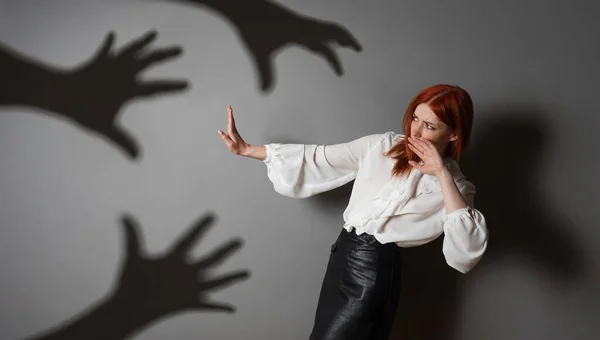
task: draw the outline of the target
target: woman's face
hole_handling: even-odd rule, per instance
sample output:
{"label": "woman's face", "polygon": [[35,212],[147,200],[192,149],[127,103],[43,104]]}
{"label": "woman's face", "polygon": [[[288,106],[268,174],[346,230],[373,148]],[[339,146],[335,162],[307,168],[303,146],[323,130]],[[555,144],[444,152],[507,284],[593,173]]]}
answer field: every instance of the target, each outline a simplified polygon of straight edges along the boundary
{"label": "woman's face", "polygon": [[435,145],[439,153],[443,156],[449,142],[459,139],[451,128],[441,121],[425,102],[417,106],[413,114],[410,130],[410,135],[413,137],[422,137],[428,140]]}

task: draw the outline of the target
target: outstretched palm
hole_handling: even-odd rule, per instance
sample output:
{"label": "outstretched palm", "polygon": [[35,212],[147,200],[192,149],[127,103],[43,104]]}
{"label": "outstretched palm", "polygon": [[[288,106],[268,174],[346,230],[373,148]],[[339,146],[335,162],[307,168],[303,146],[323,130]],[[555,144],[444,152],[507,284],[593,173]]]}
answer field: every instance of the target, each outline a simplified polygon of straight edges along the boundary
{"label": "outstretched palm", "polygon": [[220,247],[200,261],[192,261],[188,259],[188,253],[196,241],[207,229],[215,217],[209,215],[196,222],[182,238],[163,256],[151,258],[144,255],[138,233],[139,228],[132,217],[126,216],[122,220],[125,232],[127,255],[123,267],[119,284],[114,295],[116,299],[130,306],[136,306],[140,313],[157,317],[161,317],[173,313],[188,310],[213,310],[233,312],[235,307],[226,304],[213,302],[208,299],[207,293],[215,289],[224,287],[238,281],[245,279],[249,276],[249,272],[243,270],[223,275],[217,278],[209,278],[206,271],[223,260],[230,254],[238,249],[241,245],[241,241],[232,241]]}
{"label": "outstretched palm", "polygon": [[224,142],[229,150],[233,153],[237,155],[244,155],[244,154],[250,146],[243,139],[239,133],[235,124],[235,120],[233,114],[233,109],[228,105],[228,129],[226,133],[218,129],[218,133],[220,137]]}
{"label": "outstretched palm", "polygon": [[115,120],[121,108],[128,101],[135,98],[146,97],[157,94],[183,90],[188,86],[187,82],[167,80],[142,82],[138,78],[139,73],[151,65],[168,60],[180,54],[182,49],[175,47],[160,49],[149,52],[143,50],[156,38],[156,32],[150,32],[129,44],[116,53],[112,51],[115,37],[113,33],[108,34],[100,49],[91,60],[72,72],[68,72],[64,78],[64,95],[69,97],[64,99],[66,104],[54,110],[73,120],[82,126],[103,136],[123,150],[131,157],[136,157],[139,151],[138,147],[132,138],[120,128],[116,124]]}

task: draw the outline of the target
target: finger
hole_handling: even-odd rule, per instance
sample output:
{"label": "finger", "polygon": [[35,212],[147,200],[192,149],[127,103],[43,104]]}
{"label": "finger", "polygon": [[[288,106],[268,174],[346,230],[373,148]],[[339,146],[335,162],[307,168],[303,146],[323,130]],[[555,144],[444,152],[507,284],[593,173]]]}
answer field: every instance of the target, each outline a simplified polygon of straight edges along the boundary
{"label": "finger", "polygon": [[345,32],[345,35],[343,36],[338,37],[337,41],[341,46],[348,47],[354,50],[355,51],[359,52],[363,50],[362,46],[356,38],[349,32]]}
{"label": "finger", "polygon": [[218,131],[219,135],[226,145],[229,151],[235,154],[239,154],[240,153],[236,150],[239,149],[236,147],[237,143],[225,133],[219,130]]}
{"label": "finger", "polygon": [[171,251],[171,254],[176,255],[183,256],[197,241],[200,236],[204,234],[217,217],[210,213],[205,215],[205,217],[201,219],[192,226],[186,233],[181,236],[179,241],[174,244]]}
{"label": "finger", "polygon": [[125,235],[125,253],[128,260],[140,258],[142,253],[142,248],[139,236],[139,231],[140,227],[132,216],[126,214],[121,217],[121,221]]}
{"label": "finger", "polygon": [[435,145],[430,141],[426,139],[422,139],[422,142],[426,151],[427,152],[432,156],[436,155],[434,154],[439,154],[439,153]]}
{"label": "finger", "polygon": [[432,151],[436,149],[433,143],[427,139],[423,138],[424,137],[419,137],[421,144],[426,151]]}
{"label": "finger", "polygon": [[157,36],[157,32],[153,30],[149,32],[137,39],[124,46],[121,50],[119,54],[120,57],[130,57],[135,54],[141,50],[147,45],[153,41]]}
{"label": "finger", "polygon": [[205,281],[200,283],[200,288],[202,291],[206,291],[224,288],[233,284],[239,281],[247,279],[250,276],[249,271],[241,270],[230,274],[224,275],[216,279]]}
{"label": "finger", "polygon": [[409,148],[420,158],[422,159],[424,158],[424,154],[420,151],[416,149],[413,145],[409,144]]}
{"label": "finger", "polygon": [[408,139],[409,143],[414,144],[412,145],[420,149],[423,149],[424,145],[425,146],[423,142],[417,137],[409,137]]}
{"label": "finger", "polygon": [[237,143],[239,139],[238,137],[239,135],[236,130],[235,125],[235,121],[233,115],[233,113],[230,109],[228,112],[228,136],[234,145],[235,144]]}
{"label": "finger", "polygon": [[253,59],[254,62],[259,75],[259,80],[260,88],[263,92],[267,92],[272,90],[274,81],[275,73],[270,55],[265,53],[261,53],[256,51],[252,51]]}
{"label": "finger", "polygon": [[197,304],[196,308],[199,309],[205,310],[220,311],[228,312],[232,313],[235,312],[235,307],[231,305],[228,304],[215,302],[202,301]]}
{"label": "finger", "polygon": [[218,130],[218,134],[220,138],[224,141],[228,148],[228,149],[232,150],[234,143],[229,137],[229,136],[222,131],[220,130]]}
{"label": "finger", "polygon": [[228,106],[228,134],[230,138],[234,141],[235,141],[235,122],[233,114],[233,108],[232,110],[231,106]]}
{"label": "finger", "polygon": [[167,94],[167,93],[183,91],[189,87],[189,82],[182,80],[163,80],[159,81],[149,81],[139,84],[132,95],[132,96],[137,97],[148,97],[159,94]]}
{"label": "finger", "polygon": [[239,133],[238,129],[237,128],[235,119],[232,108],[230,111],[230,118],[231,126],[229,136],[231,140],[235,143],[243,142],[243,140]]}
{"label": "finger", "polygon": [[420,149],[410,142],[409,141],[408,147],[414,152],[421,158],[423,158],[424,154]]}
{"label": "finger", "polygon": [[138,69],[141,70],[146,68],[152,64],[162,62],[175,57],[181,55],[183,50],[179,47],[170,47],[172,48],[167,48],[156,50],[146,55],[139,61],[138,65]]}
{"label": "finger", "polygon": [[320,43],[312,49],[317,53],[322,55],[330,65],[338,76],[343,75],[343,70],[339,58],[333,51],[330,47],[324,44]]}
{"label": "finger", "polygon": [[214,266],[219,263],[224,261],[228,257],[241,248],[242,242],[239,240],[233,240],[222,246],[213,252],[208,256],[202,260],[198,261],[195,266],[198,269],[204,269],[211,266]]}
{"label": "finger", "polygon": [[418,137],[417,141],[418,140],[424,146],[422,147],[428,148],[432,148],[434,147],[432,142],[427,139],[426,139],[422,137]]}
{"label": "finger", "polygon": [[346,29],[340,26],[333,24],[328,24],[327,27],[329,29],[332,39],[336,41],[340,45],[345,47],[349,47],[356,51],[362,51],[362,47],[358,40]]}
{"label": "finger", "polygon": [[422,166],[418,163],[414,161],[410,160],[409,159],[408,163],[415,168],[419,169],[420,170]]}
{"label": "finger", "polygon": [[102,44],[100,48],[93,59],[96,59],[101,57],[102,56],[108,56],[109,54],[115,39],[115,33],[111,31],[106,35]]}
{"label": "finger", "polygon": [[120,128],[115,126],[112,126],[106,130],[100,131],[103,135],[113,143],[129,157],[132,159],[136,159],[139,155],[139,149],[137,143],[132,136],[128,134]]}
{"label": "finger", "polygon": [[427,150],[428,149],[428,145],[422,140],[418,138],[413,138],[409,137],[409,143],[414,144],[412,145],[421,151],[421,152],[425,153]]}

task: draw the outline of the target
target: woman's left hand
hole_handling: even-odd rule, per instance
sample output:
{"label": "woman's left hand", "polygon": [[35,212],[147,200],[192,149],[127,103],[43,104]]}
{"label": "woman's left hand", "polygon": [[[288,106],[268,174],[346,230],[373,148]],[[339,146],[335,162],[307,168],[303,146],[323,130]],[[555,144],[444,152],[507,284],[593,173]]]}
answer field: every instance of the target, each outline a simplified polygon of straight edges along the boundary
{"label": "woman's left hand", "polygon": [[409,164],[420,171],[421,173],[431,175],[438,177],[444,169],[444,162],[437,149],[430,141],[422,137],[413,138],[408,136],[409,148],[423,161],[419,163],[411,160],[408,161]]}

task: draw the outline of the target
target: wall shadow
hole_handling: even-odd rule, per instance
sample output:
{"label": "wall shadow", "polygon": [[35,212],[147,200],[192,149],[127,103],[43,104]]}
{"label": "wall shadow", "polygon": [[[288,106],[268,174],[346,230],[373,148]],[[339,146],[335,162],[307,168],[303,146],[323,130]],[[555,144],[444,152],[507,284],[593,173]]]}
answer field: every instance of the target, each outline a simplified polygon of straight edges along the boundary
{"label": "wall shadow", "polygon": [[0,42],[0,70],[4,76],[0,79],[0,108],[11,106],[22,106],[40,109],[39,113],[62,119],[82,128],[86,131],[105,140],[132,159],[136,159],[141,152],[136,139],[119,126],[116,121],[123,106],[133,99],[146,98],[160,94],[182,91],[188,87],[188,82],[181,80],[159,80],[143,81],[138,79],[139,73],[156,64],[162,63],[181,54],[182,49],[178,46],[149,50],[149,44],[156,39],[158,33],[151,31],[130,42],[115,52],[113,46],[116,34],[110,32],[105,38],[103,43],[91,58],[73,69],[63,70],[45,64],[21,53]]}
{"label": "wall shadow", "polygon": [[276,81],[275,69],[273,61],[276,55],[292,45],[300,46],[325,59],[336,74],[340,77],[344,72],[341,62],[332,45],[336,44],[357,51],[362,51],[362,47],[356,38],[344,27],[336,23],[313,18],[299,14],[280,4],[271,1],[259,0],[230,1],[216,0],[155,0],[163,2],[167,1],[209,9],[223,17],[233,25],[245,48],[249,54],[254,65],[259,79],[259,89],[264,92],[270,92],[274,89]]}
{"label": "wall shadow", "polygon": [[211,214],[207,214],[195,222],[165,253],[159,256],[147,256],[140,237],[141,229],[130,215],[122,215],[122,222],[124,237],[124,257],[115,287],[101,300],[79,314],[47,330],[26,338],[30,340],[102,339],[109,340],[125,339],[135,335],[157,322],[183,312],[235,312],[235,306],[228,304],[210,300],[209,293],[247,279],[251,273],[247,270],[240,270],[211,277],[212,269],[241,248],[242,240],[235,239],[223,244],[199,260],[189,259],[188,256],[194,245],[206,232],[217,216]]}

